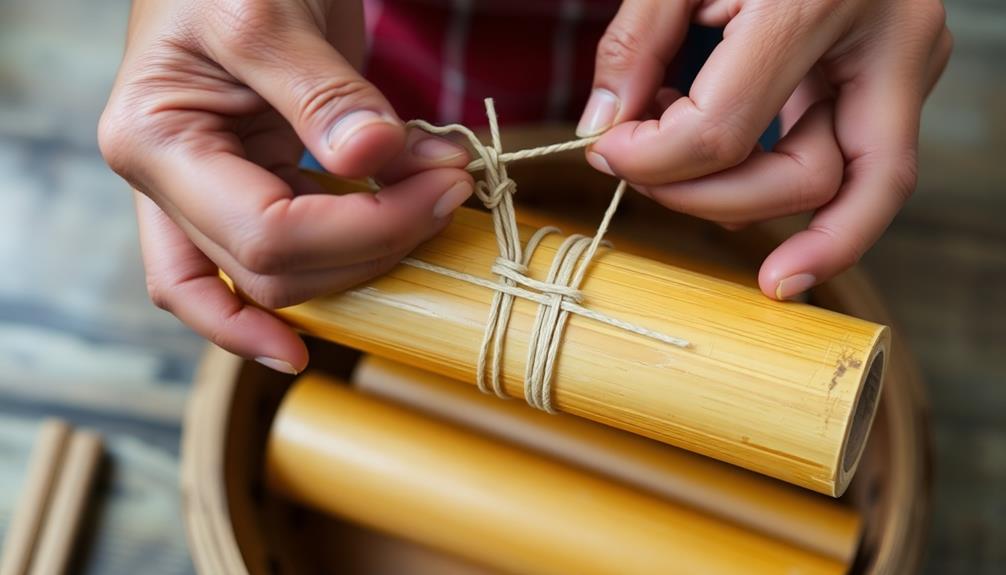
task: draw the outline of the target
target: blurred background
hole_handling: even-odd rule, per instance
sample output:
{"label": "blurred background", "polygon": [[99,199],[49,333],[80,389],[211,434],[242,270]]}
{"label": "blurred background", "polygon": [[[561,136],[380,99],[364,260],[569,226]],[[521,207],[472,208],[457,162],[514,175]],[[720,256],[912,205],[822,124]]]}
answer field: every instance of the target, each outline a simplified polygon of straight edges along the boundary
{"label": "blurred background", "polygon": [[[82,559],[84,573],[191,574],[178,498],[178,446],[185,398],[203,343],[174,319],[150,305],[145,292],[130,193],[99,157],[94,130],[121,56],[129,1],[62,2],[55,0],[0,0],[0,537],[5,529],[41,417],[53,413],[105,433],[111,458],[99,485],[101,500]],[[936,463],[934,503],[925,574],[997,574],[1006,572],[1006,3],[1001,0],[947,0],[949,24],[957,42],[950,65],[928,103],[922,126],[919,191],[863,263],[890,305],[923,368],[929,392]]]}

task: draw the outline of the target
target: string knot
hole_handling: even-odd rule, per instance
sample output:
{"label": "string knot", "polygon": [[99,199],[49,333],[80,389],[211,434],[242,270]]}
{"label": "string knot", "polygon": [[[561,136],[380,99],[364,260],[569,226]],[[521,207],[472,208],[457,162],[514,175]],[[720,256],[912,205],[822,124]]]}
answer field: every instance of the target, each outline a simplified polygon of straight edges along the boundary
{"label": "string knot", "polygon": [[528,267],[524,264],[500,257],[495,258],[494,266],[491,271],[498,275],[504,275],[504,269],[515,274],[523,275],[528,273]]}
{"label": "string knot", "polygon": [[516,190],[516,183],[510,178],[491,187],[488,182],[482,181],[476,183],[475,194],[487,209],[492,210],[496,209],[504,199],[505,196],[512,196]]}
{"label": "string knot", "polygon": [[635,325],[591,311],[581,306],[584,296],[579,287],[596,252],[603,243],[603,237],[626,188],[625,181],[620,182],[594,237],[573,234],[559,245],[544,280],[529,278],[529,263],[538,246],[547,235],[558,232],[557,228],[545,227],[536,231],[525,244],[521,243],[513,202],[517,184],[507,175],[507,162],[585,147],[598,137],[577,140],[503,154],[498,123],[492,99],[485,100],[492,145],[484,145],[470,129],[462,125],[434,126],[422,120],[414,120],[408,124],[434,134],[458,133],[465,136],[476,159],[467,166],[468,171],[483,170],[482,178],[476,183],[475,194],[491,213],[499,254],[490,271],[499,277],[498,283],[408,258],[404,263],[495,289],[476,367],[476,382],[480,390],[508,398],[502,384],[501,373],[504,341],[515,298],[519,297],[539,303],[534,325],[530,331],[524,382],[524,396],[530,405],[553,413],[551,384],[562,337],[571,312],[682,347],[688,347],[687,341],[657,333]]}

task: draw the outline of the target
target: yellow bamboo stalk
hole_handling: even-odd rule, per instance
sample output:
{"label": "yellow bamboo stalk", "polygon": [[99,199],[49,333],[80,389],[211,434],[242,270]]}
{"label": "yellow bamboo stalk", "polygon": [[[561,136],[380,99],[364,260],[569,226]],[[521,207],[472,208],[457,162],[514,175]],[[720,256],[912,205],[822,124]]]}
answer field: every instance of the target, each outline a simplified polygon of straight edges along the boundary
{"label": "yellow bamboo stalk", "polygon": [[[758,288],[757,274],[711,262],[702,260],[665,249],[660,249],[644,242],[610,234],[609,236],[618,250],[639,256],[704,275],[751,287]],[[538,209],[531,209],[520,207],[517,213],[519,223],[535,228],[550,226],[558,226],[564,234],[570,235],[575,233],[588,236],[596,232],[583,223],[566,217],[558,217],[554,214]]]}
{"label": "yellow bamboo stalk", "polygon": [[322,376],[305,376],[290,390],[275,418],[267,448],[266,470],[270,487],[306,505],[509,572],[569,575],[680,573],[725,574],[843,574],[844,565],[589,474],[365,396]]}
{"label": "yellow bamboo stalk", "polygon": [[452,423],[464,426],[629,484],[805,549],[850,564],[856,551],[861,531],[861,519],[856,511],[825,498],[740,469],[635,435],[566,415],[550,415],[516,401],[501,401],[444,377],[369,354],[361,360],[353,373],[352,382],[362,391]]}
{"label": "yellow bamboo stalk", "polygon": [[[575,315],[568,322],[553,381],[553,404],[562,411],[626,430],[830,495],[841,495],[852,478],[876,410],[890,336],[886,327],[795,302],[781,303],[766,298],[756,290],[615,250],[601,249],[581,286],[588,309],[690,341],[690,347],[680,348]],[[493,290],[401,264],[387,274],[348,291],[277,311],[279,315],[305,332],[463,381],[475,382],[476,362]],[[412,256],[425,262],[489,279],[498,248],[488,214],[461,208],[443,233],[418,248]],[[508,394],[521,398],[529,338],[538,304],[519,299],[512,313],[502,359],[502,381]],[[531,277],[543,278],[561,239],[553,234],[542,243],[529,267]],[[533,231],[522,226],[524,239]]]}

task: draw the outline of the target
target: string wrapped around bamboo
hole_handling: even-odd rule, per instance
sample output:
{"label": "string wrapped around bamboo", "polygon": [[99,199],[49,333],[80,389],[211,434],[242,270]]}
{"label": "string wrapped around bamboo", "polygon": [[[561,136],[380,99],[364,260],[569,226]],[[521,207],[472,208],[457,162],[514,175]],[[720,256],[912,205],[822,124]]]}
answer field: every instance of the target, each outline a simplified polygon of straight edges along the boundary
{"label": "string wrapped around bamboo", "polygon": [[267,481],[270,488],[306,505],[509,572],[552,574],[599,574],[699,573],[708,574],[762,573],[843,574],[845,565],[788,545],[555,462],[357,393],[333,380],[309,374],[291,388],[274,420],[266,452]]}
{"label": "string wrapped around bamboo", "polygon": [[[875,413],[890,337],[887,327],[798,303],[772,301],[753,289],[603,247],[596,255],[580,287],[584,308],[689,342],[683,348],[573,314],[562,336],[552,382],[552,404],[562,411],[645,436],[833,496],[841,494],[851,480]],[[277,314],[307,333],[464,381],[476,382],[477,364],[493,290],[427,270],[401,264],[383,276],[343,292],[279,310]],[[413,259],[496,282],[491,270],[499,252],[490,217],[483,212],[461,208],[445,231],[413,252]],[[522,397],[530,337],[539,303],[516,299],[501,354],[502,386],[510,396]],[[545,237],[527,266],[529,277],[543,277],[563,239],[555,234]],[[520,235],[525,242],[533,230],[521,226]],[[338,192],[340,183],[326,180]]]}
{"label": "string wrapped around bamboo", "polygon": [[452,423],[472,429],[618,480],[811,551],[850,564],[859,542],[861,521],[856,511],[824,498],[710,459],[699,456],[635,435],[566,415],[550,415],[517,402],[503,402],[444,377],[368,354],[357,365],[351,380],[362,391]]}

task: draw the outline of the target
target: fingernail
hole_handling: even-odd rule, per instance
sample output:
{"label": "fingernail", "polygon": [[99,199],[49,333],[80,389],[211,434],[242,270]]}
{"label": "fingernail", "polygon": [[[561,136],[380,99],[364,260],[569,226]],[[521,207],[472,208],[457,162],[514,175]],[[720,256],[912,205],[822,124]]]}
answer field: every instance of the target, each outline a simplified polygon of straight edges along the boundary
{"label": "fingernail", "polygon": [[443,194],[437,201],[433,210],[433,216],[437,219],[443,218],[447,216],[464,203],[472,193],[472,186],[466,181],[458,181],[446,191]]}
{"label": "fingernail", "polygon": [[412,154],[416,157],[437,162],[444,162],[458,158],[466,153],[465,149],[445,139],[431,136],[427,136],[418,140],[412,145],[411,150]]}
{"label": "fingernail", "polygon": [[328,140],[329,148],[336,152],[343,147],[358,133],[364,128],[380,123],[397,126],[396,122],[383,115],[371,110],[358,110],[343,115],[331,128]]}
{"label": "fingernail", "polygon": [[816,284],[816,279],[814,275],[803,273],[790,276],[778,282],[775,292],[776,299],[780,300],[789,299],[803,292],[812,287]]}
{"label": "fingernail", "polygon": [[605,158],[596,152],[588,152],[588,161],[593,167],[609,175],[615,175]]}
{"label": "fingernail", "polygon": [[297,375],[298,371],[289,363],[285,361],[273,358],[261,356],[263,357],[256,357],[255,361],[269,368],[282,373],[292,375]]}
{"label": "fingernail", "polygon": [[605,89],[598,88],[593,90],[576,129],[576,135],[581,138],[597,135],[609,129],[613,124],[620,108],[620,102],[615,94]]}

